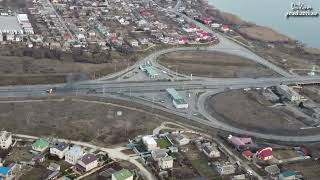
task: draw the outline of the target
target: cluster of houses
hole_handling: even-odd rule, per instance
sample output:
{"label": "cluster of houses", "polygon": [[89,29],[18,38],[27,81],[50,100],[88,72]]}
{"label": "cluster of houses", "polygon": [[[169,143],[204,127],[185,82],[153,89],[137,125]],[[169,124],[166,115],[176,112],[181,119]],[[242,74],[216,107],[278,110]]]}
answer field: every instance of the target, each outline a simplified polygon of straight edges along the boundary
{"label": "cluster of houses", "polygon": [[255,145],[253,142],[252,138],[248,137],[241,137],[230,135],[229,134],[228,140],[238,151],[242,152],[242,156],[246,159],[250,161],[254,158],[256,159],[254,160],[267,161],[273,159],[273,152],[271,147],[265,147],[261,148],[254,153],[253,153],[251,149],[256,146]]}
{"label": "cluster of houses", "polygon": [[[32,143],[30,152],[34,155],[31,161],[25,164],[34,165],[37,163],[43,163],[49,155],[58,159],[63,160],[69,164],[73,170],[80,174],[84,174],[89,173],[100,167],[103,163],[95,154],[85,151],[81,146],[75,145],[71,145],[64,142],[51,142],[43,138],[39,138]],[[21,166],[25,163],[14,163],[7,166],[3,166],[0,158],[0,179],[10,179],[14,178],[21,169]],[[12,147],[14,142],[11,133],[6,131],[0,131],[0,145],[1,149],[7,150]],[[135,175],[126,169],[123,169],[119,171],[113,171],[110,175],[112,178],[112,180],[132,180]],[[47,179],[55,179],[62,175],[61,168],[58,163],[50,163],[47,169],[51,172]]]}
{"label": "cluster of houses", "polygon": [[0,25],[1,23],[0,30],[0,42],[7,41],[11,42],[14,41],[18,42],[22,41],[24,37],[34,34],[34,31],[27,14],[23,14],[5,13],[1,13],[0,18]]}
{"label": "cluster of houses", "polygon": [[[28,9],[29,13],[34,20],[32,25],[31,25],[26,14],[20,14],[16,17],[18,25],[11,24],[14,21],[3,21],[17,30],[13,31],[27,34],[28,41],[26,42],[28,47],[47,47],[51,49],[60,49],[66,51],[70,50],[74,47],[86,49],[90,51],[90,45],[94,44],[105,50],[112,49],[123,51],[124,49],[129,51],[139,49],[143,49],[156,44],[168,44],[172,45],[185,44],[194,44],[218,42],[217,36],[201,29],[194,24],[185,21],[183,17],[179,17],[173,12],[164,10],[152,1],[134,1],[130,0],[120,1],[101,1],[97,0],[93,1],[83,0],[76,1],[58,0],[51,1],[43,0],[33,0],[33,7]],[[203,21],[212,24],[209,16]],[[38,28],[37,34],[34,34],[32,26]],[[0,22],[2,22],[2,16],[0,16]]]}
{"label": "cluster of houses", "polygon": [[[230,161],[221,159],[223,151],[218,146],[215,142],[205,139],[201,136],[195,139],[191,139],[182,132],[184,131],[173,131],[175,132],[153,135],[139,136],[134,139],[128,141],[130,142],[128,146],[142,158],[146,164],[150,166],[158,176],[158,177],[163,178],[168,177],[172,172],[174,168],[175,156],[174,154],[180,151],[186,153],[188,152],[188,148],[185,148],[185,145],[188,145],[191,141],[196,146],[198,150],[202,153],[208,158],[208,162],[215,162],[211,164],[215,167],[215,168],[218,173],[222,176],[227,176],[234,175],[235,178],[241,178],[245,177],[245,174],[238,174],[237,167],[235,161]],[[162,145],[163,141],[169,143],[165,146]]]}
{"label": "cluster of houses", "polygon": [[[191,140],[186,136],[182,134],[177,132],[178,133],[170,133],[162,134],[155,136],[151,135],[141,136],[136,137],[134,140],[130,140],[129,147],[133,149],[133,151],[137,153],[143,159],[146,164],[150,165],[154,171],[158,176],[162,178],[164,177],[168,177],[174,166],[174,162],[175,158],[170,155],[170,154],[179,152],[177,147],[187,145]],[[164,147],[161,141],[164,141],[166,145]]]}
{"label": "cluster of houses", "polygon": [[46,139],[40,138],[39,138],[31,146],[34,151],[38,152],[40,153],[36,156],[35,156],[34,160],[38,161],[43,162],[45,157],[45,152],[49,150],[50,155],[58,157],[59,159],[63,159],[70,164],[75,166],[75,167],[79,172],[83,172],[84,173],[90,171],[95,168],[98,167],[98,161],[97,157],[93,154],[89,153],[85,153],[82,147],[75,145],[71,146],[63,142],[58,142],[51,145],[50,144]]}
{"label": "cluster of houses", "polygon": [[[281,159],[280,161],[276,159],[274,155],[273,148],[271,147],[264,147],[260,148],[253,142],[252,138],[248,137],[241,137],[229,135],[228,140],[237,150],[241,152],[242,156],[247,160],[251,162],[259,168],[263,168],[257,164],[262,164],[264,167],[264,171],[267,172],[269,178],[281,180],[290,180],[302,178],[302,175],[301,175],[294,171],[286,169],[281,170],[278,166],[277,163],[281,162]],[[310,154],[307,149],[303,147],[299,147],[295,149],[299,153],[304,157],[308,156]],[[305,159],[303,158],[292,158],[295,159]]]}

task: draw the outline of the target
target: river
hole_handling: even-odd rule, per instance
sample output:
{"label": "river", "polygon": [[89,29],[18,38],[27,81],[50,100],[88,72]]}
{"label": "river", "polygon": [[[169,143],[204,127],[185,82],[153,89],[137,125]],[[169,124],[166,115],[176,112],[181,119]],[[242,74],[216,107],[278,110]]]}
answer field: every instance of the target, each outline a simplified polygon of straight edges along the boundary
{"label": "river", "polygon": [[[220,0],[208,0],[209,4],[223,11],[231,13],[237,15],[244,20],[260,25],[270,27],[277,31],[301,42],[307,46],[310,47],[320,48],[320,40],[319,36],[320,24],[320,17],[292,17],[288,19],[285,16],[286,12],[291,11],[291,3],[297,3],[300,1],[284,0]],[[305,0],[301,2],[306,4],[314,9],[314,12],[320,12],[320,0]]]}

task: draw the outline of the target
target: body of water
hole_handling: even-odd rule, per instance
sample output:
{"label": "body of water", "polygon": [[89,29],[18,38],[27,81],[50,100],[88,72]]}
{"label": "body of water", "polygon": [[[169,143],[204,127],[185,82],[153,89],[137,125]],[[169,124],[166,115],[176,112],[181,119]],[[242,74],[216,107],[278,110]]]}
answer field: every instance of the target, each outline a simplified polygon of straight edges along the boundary
{"label": "body of water", "polygon": [[294,3],[298,4],[299,2],[303,3],[312,7],[314,12],[320,12],[320,0],[307,0],[303,1],[281,0],[208,0],[210,5],[212,5],[221,10],[227,12],[237,15],[244,20],[260,25],[269,27],[277,31],[301,42],[310,47],[320,48],[320,40],[319,36],[320,24],[320,17],[290,17],[288,20],[285,16],[287,12],[291,11],[291,4]]}

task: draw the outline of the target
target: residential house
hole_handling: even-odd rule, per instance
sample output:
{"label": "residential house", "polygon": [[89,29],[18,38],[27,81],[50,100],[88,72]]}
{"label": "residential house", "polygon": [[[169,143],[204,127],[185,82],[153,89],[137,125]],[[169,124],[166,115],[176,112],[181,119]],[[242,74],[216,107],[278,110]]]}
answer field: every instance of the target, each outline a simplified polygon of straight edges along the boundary
{"label": "residential house", "polygon": [[21,168],[21,165],[13,163],[6,167],[1,165],[0,166],[0,180],[9,180],[14,179],[15,175],[19,172],[20,172]]}
{"label": "residential house", "polygon": [[36,140],[32,145],[32,149],[36,151],[43,152],[47,149],[49,148],[49,142],[46,140],[42,138],[40,138]]}
{"label": "residential house", "polygon": [[50,163],[50,164],[47,169],[51,171],[60,171],[60,165],[55,163]]}
{"label": "residential house", "polygon": [[12,176],[11,168],[9,167],[0,166],[0,180],[14,179],[13,178],[13,174]]}
{"label": "residential house", "polygon": [[221,27],[221,32],[222,30],[225,34],[226,33],[230,31],[232,30],[228,27],[230,26],[224,25]]}
{"label": "residential house", "polygon": [[229,142],[235,146],[238,150],[247,149],[249,145],[251,145],[253,143],[251,138],[236,137],[236,136],[229,135],[228,140]]}
{"label": "residential house", "polygon": [[257,158],[258,158],[265,161],[268,160],[272,159],[273,158],[273,154],[272,149],[271,147],[266,147],[268,148],[263,148],[257,151],[256,154]]}
{"label": "residential house", "polygon": [[222,175],[227,175],[234,174],[236,169],[234,165],[229,163],[217,163],[216,166],[216,168],[219,174]]}
{"label": "residential house", "polygon": [[45,154],[37,154],[36,156],[32,158],[33,161],[39,163],[41,163],[45,161]]}
{"label": "residential house", "polygon": [[87,172],[97,167],[98,165],[98,160],[95,155],[91,154],[86,154],[80,159],[79,159],[76,168],[77,166],[77,169],[83,172]]}
{"label": "residential house", "polygon": [[296,179],[295,176],[296,178],[296,173],[293,171],[290,170],[283,172],[279,174],[279,180],[295,180]]}
{"label": "residential house", "polygon": [[146,38],[140,38],[139,41],[142,45],[148,44],[149,42],[150,41]]}
{"label": "residential house", "polygon": [[133,175],[130,171],[126,169],[122,169],[122,170],[116,172],[112,174],[112,178],[110,179],[115,180],[133,180]]}
{"label": "residential house", "polygon": [[152,151],[153,150],[158,149],[157,144],[157,143],[152,136],[146,136],[142,137],[142,140],[144,144],[147,148],[148,151]]}
{"label": "residential house", "polygon": [[247,180],[246,176],[244,175],[246,174],[242,174],[240,175],[236,175],[231,178],[231,180]]}
{"label": "residential house", "polygon": [[137,40],[133,39],[134,40],[129,40],[130,45],[133,47],[138,47],[139,46],[139,42]]}
{"label": "residential house", "polygon": [[7,34],[6,37],[7,41],[13,41],[15,36],[14,34]]}
{"label": "residential house", "polygon": [[83,151],[81,147],[79,146],[74,146],[69,149],[71,150],[68,150],[65,154],[65,161],[71,164],[75,165],[79,159],[83,156]]}
{"label": "residential house", "polygon": [[160,160],[158,162],[159,167],[162,169],[169,169],[173,168],[173,162],[174,158],[170,156],[168,156],[160,158]]}
{"label": "residential house", "polygon": [[0,134],[0,148],[3,149],[7,149],[11,146],[12,142],[12,134],[9,132],[5,131],[1,131]]}
{"label": "residential house", "polygon": [[249,150],[246,150],[242,152],[243,157],[244,157],[249,161],[251,161],[254,154]]}
{"label": "residential house", "polygon": [[187,145],[190,141],[191,140],[184,135],[180,133],[172,133],[174,134],[170,134],[169,137],[171,139],[177,144],[180,146]]}
{"label": "residential house", "polygon": [[280,172],[280,171],[279,167],[275,164],[273,165],[267,166],[266,165],[265,170],[270,176],[274,176],[279,174]]}
{"label": "residential house", "polygon": [[210,143],[206,143],[202,144],[202,150],[205,155],[209,158],[217,158],[221,156],[220,151],[214,146]]}
{"label": "residential house", "polygon": [[60,158],[60,159],[64,158],[65,154],[69,149],[69,147],[66,143],[62,142],[59,143],[55,145],[56,146],[50,148],[50,154],[53,155],[54,155]]}
{"label": "residential house", "polygon": [[153,159],[153,160],[158,161],[162,158],[169,156],[168,155],[166,151],[167,150],[160,149],[156,149],[158,150],[153,150],[151,153],[151,155]]}

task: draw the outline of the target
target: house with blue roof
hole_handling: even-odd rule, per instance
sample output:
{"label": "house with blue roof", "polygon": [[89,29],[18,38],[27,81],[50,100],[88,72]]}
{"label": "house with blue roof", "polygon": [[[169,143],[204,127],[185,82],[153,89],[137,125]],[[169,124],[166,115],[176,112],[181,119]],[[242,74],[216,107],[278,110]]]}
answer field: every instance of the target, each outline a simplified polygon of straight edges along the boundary
{"label": "house with blue roof", "polygon": [[4,180],[7,179],[12,178],[11,168],[2,166],[0,166],[0,180]]}

